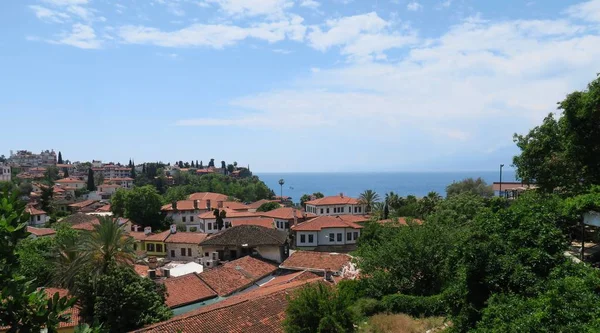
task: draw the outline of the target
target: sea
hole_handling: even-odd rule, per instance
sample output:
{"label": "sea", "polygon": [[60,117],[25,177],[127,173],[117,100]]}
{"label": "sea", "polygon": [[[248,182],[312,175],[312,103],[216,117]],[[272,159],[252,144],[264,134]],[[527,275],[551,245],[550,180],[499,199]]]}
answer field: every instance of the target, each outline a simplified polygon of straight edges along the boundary
{"label": "sea", "polygon": [[[445,190],[447,185],[470,177],[475,178],[481,177],[489,184],[499,181],[499,171],[466,171],[462,172],[346,172],[324,173],[254,173],[264,182],[279,196],[281,189],[278,183],[280,179],[284,179],[283,195],[292,197],[292,202],[298,202],[303,194],[311,194],[315,192],[321,192],[326,196],[343,194],[352,197],[358,197],[363,191],[370,189],[376,192],[383,198],[385,194],[392,191],[402,196],[411,195],[421,197],[432,191],[438,192],[441,196],[445,196]],[[516,181],[514,170],[503,170],[502,181]]]}

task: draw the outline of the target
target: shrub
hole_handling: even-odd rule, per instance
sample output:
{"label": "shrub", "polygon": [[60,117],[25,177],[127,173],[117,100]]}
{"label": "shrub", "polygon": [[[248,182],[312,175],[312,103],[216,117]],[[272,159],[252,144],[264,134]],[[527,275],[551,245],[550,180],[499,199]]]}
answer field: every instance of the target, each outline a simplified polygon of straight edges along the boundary
{"label": "shrub", "polygon": [[362,318],[370,316],[383,311],[383,308],[381,304],[378,300],[371,298],[361,298],[355,302],[350,308],[351,312],[354,314],[355,318]]}
{"label": "shrub", "polygon": [[403,313],[418,317],[423,316],[433,316],[444,315],[446,312],[446,308],[443,296],[441,294],[430,296],[415,296],[400,294],[395,294],[382,297],[381,306],[387,311],[393,313]]}

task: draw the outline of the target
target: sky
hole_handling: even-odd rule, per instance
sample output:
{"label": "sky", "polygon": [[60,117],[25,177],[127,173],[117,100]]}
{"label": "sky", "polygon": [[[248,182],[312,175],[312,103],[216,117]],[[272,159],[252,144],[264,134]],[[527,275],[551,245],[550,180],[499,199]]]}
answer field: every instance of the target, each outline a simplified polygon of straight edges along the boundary
{"label": "sky", "polygon": [[0,154],[9,155],[10,150],[58,150],[70,161],[96,159],[119,162],[198,160],[235,161],[259,172],[496,170],[501,163],[509,165],[517,151],[512,139],[513,133],[525,133],[551,112],[559,113],[556,103],[575,90],[583,90],[600,70],[600,0],[584,1],[548,0],[521,1],[441,0],[35,0],[3,0],[0,6]]}

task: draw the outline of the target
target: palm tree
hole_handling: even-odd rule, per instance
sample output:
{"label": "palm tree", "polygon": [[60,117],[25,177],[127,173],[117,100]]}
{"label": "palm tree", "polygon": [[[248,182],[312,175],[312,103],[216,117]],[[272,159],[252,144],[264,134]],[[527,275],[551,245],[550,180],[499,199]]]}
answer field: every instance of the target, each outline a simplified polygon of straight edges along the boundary
{"label": "palm tree", "polygon": [[362,204],[366,205],[366,212],[369,213],[371,212],[371,208],[375,202],[378,202],[380,198],[378,194],[372,190],[369,189],[360,194],[359,198],[359,202]]}
{"label": "palm tree", "polygon": [[282,203],[283,201],[283,199],[282,188],[285,183],[284,179],[280,179],[279,182],[278,182],[281,188],[280,197]]}

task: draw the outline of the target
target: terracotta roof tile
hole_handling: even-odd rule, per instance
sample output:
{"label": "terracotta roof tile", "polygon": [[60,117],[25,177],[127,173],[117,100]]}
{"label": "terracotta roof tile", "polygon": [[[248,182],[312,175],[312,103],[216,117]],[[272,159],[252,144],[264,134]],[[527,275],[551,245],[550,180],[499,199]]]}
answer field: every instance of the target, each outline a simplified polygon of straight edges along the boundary
{"label": "terracotta roof tile", "polygon": [[179,231],[174,234],[170,234],[165,241],[165,243],[170,243],[193,244],[200,244],[204,240],[205,240],[208,235],[204,233],[192,232],[179,232]]}
{"label": "terracotta roof tile", "polygon": [[111,210],[111,206],[112,205],[109,204],[105,205],[96,209],[96,212],[110,212]]}
{"label": "terracotta roof tile", "polygon": [[129,235],[136,240],[141,241],[146,239],[146,236],[144,232],[140,232],[130,231],[127,234]]}
{"label": "terracotta roof tile", "polygon": [[40,228],[32,227],[28,226],[27,229],[28,232],[34,235],[39,237],[52,235],[56,234],[56,231],[54,229],[48,228]]}
{"label": "terracotta roof tile", "polygon": [[342,196],[338,195],[339,196],[329,196],[309,201],[305,202],[307,203],[305,204],[317,206],[326,205],[349,205],[347,204],[355,205],[359,204],[359,200],[351,197]]}
{"label": "terracotta roof tile", "polygon": [[235,292],[246,288],[266,276],[273,273],[277,270],[277,265],[271,263],[266,261],[248,256],[239,259],[231,261],[221,266],[214,269],[205,271],[199,274],[199,277],[221,296],[227,296]]}
{"label": "terracotta roof tile", "polygon": [[232,333],[261,333],[265,332],[274,333],[283,333],[282,321],[284,320],[289,297],[293,295],[295,290],[309,283],[313,283],[322,280],[320,278],[310,280],[294,282],[256,289],[242,294],[233,296],[219,302],[203,307],[191,312],[145,328],[135,332],[194,332],[217,333],[227,332]]}
{"label": "terracotta roof tile", "polygon": [[[194,206],[194,200],[181,200],[177,202],[177,209],[180,211],[207,210],[207,204],[206,200],[198,200],[197,209]],[[239,202],[231,201],[224,201],[222,208],[226,209],[237,210],[247,210],[248,208],[247,206]],[[161,211],[173,211],[172,204],[166,204],[161,207]],[[218,207],[218,202],[211,200],[211,210]]]}
{"label": "terracotta roof tile", "polygon": [[168,278],[162,281],[166,288],[167,293],[166,304],[171,308],[178,307],[211,298],[216,297],[217,293],[213,290],[193,272],[192,273],[172,278]]}
{"label": "terracotta roof tile", "polygon": [[325,228],[348,228],[359,229],[364,228],[356,223],[347,221],[342,218],[338,216],[320,216],[291,227],[292,231],[319,231]]}
{"label": "terracotta roof tile", "polygon": [[231,220],[231,224],[233,227],[243,225],[254,225],[263,227],[268,228],[275,228],[275,223],[273,218],[269,218],[258,217],[254,218],[242,219],[235,219]]}
{"label": "terracotta roof tile", "polygon": [[246,243],[250,247],[262,245],[283,245],[287,240],[287,233],[283,231],[252,225],[240,225],[223,230],[215,234],[208,236],[206,240],[201,243],[201,245],[228,245],[239,246]]}
{"label": "terracotta roof tile", "polygon": [[86,201],[77,202],[69,205],[69,207],[76,208],[80,208],[88,206],[93,204],[98,201],[96,200],[84,200]]}
{"label": "terracotta roof tile", "polygon": [[351,222],[356,223],[366,222],[371,220],[371,216],[367,215],[357,215],[345,214],[343,215],[338,215],[338,217],[347,222]]}
{"label": "terracotta roof tile", "polygon": [[147,277],[148,275],[148,271],[149,267],[145,265],[135,264],[133,268],[138,275],[142,277]]}
{"label": "terracotta roof tile", "polygon": [[60,184],[65,183],[85,183],[85,181],[77,178],[69,177],[70,178],[65,178],[58,180],[57,180],[54,182]]}
{"label": "terracotta roof tile", "polygon": [[308,271],[303,271],[294,272],[290,271],[284,271],[280,274],[276,276],[261,287],[268,287],[288,283],[296,281],[303,281],[317,278],[321,277],[319,275],[313,272]]}
{"label": "terracotta roof tile", "polygon": [[314,217],[317,215],[310,213],[306,213],[301,210],[288,207],[279,208],[266,212],[257,212],[258,215],[268,217],[280,219],[293,220],[294,216],[298,219],[302,219],[306,217]]}
{"label": "terracotta roof tile", "polygon": [[85,222],[91,222],[98,221],[98,217],[81,213],[76,213],[71,215],[70,215],[63,218],[59,221],[73,225],[79,224]]}
{"label": "terracotta roof tile", "polygon": [[343,267],[351,261],[351,256],[346,254],[309,251],[294,251],[280,266],[279,268],[295,270],[304,270],[321,271],[325,270],[334,271],[341,271]]}
{"label": "terracotta roof tile", "polygon": [[228,196],[222,194],[210,192],[197,192],[199,193],[194,193],[189,195],[188,198],[190,200],[211,200],[212,206],[216,206],[217,201],[224,201],[224,202],[228,200]]}
{"label": "terracotta roof tile", "polygon": [[[231,219],[236,218],[258,217],[259,215],[258,214],[254,212],[242,211],[236,211],[229,208],[222,208],[226,213],[226,217]],[[215,218],[214,214],[214,210],[211,210],[198,215],[200,219],[213,219]],[[217,207],[213,207],[213,209],[215,208]]]}
{"label": "terracotta roof tile", "polygon": [[167,230],[162,232],[148,235],[144,240],[147,241],[151,241],[164,242],[166,238],[170,235],[170,230]]}
{"label": "terracotta roof tile", "polygon": [[28,206],[25,211],[31,215],[41,215],[48,214],[45,211],[38,209],[32,206]]}
{"label": "terracotta roof tile", "polygon": [[[80,311],[79,306],[76,305],[64,312],[70,314],[70,320],[67,322],[63,322],[59,324],[58,328],[69,328],[78,326],[80,321],[79,314]],[[48,298],[53,297],[55,293],[58,293],[61,298],[69,295],[69,291],[65,289],[53,288],[45,288],[44,290]]]}

